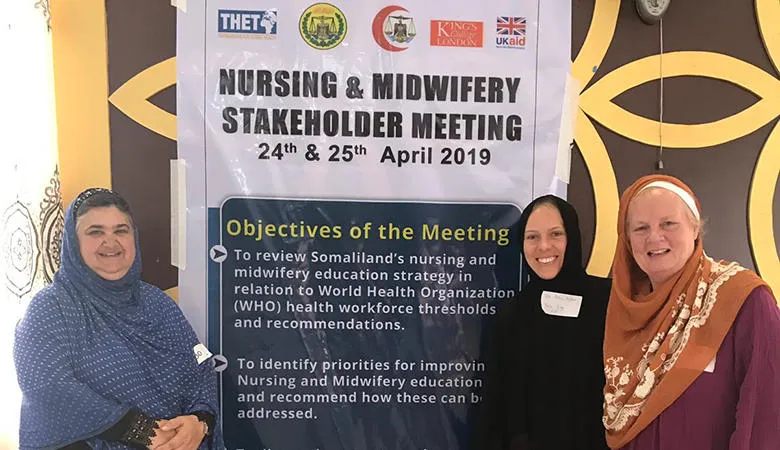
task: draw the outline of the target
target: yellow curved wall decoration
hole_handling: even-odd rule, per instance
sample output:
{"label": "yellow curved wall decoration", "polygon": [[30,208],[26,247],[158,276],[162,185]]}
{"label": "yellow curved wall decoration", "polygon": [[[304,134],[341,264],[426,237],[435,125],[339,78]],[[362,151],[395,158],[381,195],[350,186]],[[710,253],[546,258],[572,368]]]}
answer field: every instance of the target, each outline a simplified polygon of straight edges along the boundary
{"label": "yellow curved wall decoration", "polygon": [[615,0],[596,0],[592,17],[586,37],[576,59],[572,64],[572,76],[578,80],[583,88],[587,85],[595,74],[596,70],[603,60],[612,41],[617,24],[620,6],[620,2]]}
{"label": "yellow curved wall decoration", "polygon": [[104,0],[59,0],[50,3],[52,19],[52,43],[59,157],[61,180],[61,191],[64,204],[68,205],[80,192],[89,187],[111,187],[110,140],[109,134],[106,29]]}
{"label": "yellow curved wall decoration", "polygon": [[691,76],[705,77],[723,80],[751,91],[762,99],[730,117],[704,124],[684,124],[662,123],[636,115],[618,106],[610,100],[635,87],[659,78],[660,55],[654,55],[627,64],[607,74],[581,95],[580,105],[590,117],[614,132],[633,140],[652,146],[659,146],[659,132],[663,131],[663,143],[665,148],[700,148],[714,146],[735,140],[759,129],[777,116],[780,111],[780,81],[755,66],[732,57],[716,53],[704,52],[681,51],[663,55],[663,65],[664,77]]}
{"label": "yellow curved wall decoration", "polygon": [[[750,192],[750,199],[748,205],[750,243],[757,269],[765,281],[769,283],[780,303],[780,258],[778,254],[774,234],[773,199],[777,193],[778,177],[780,177],[780,122],[778,122],[767,140],[756,164]],[[780,25],[780,3],[776,0],[756,0],[755,4],[758,26],[767,54],[777,73],[780,73]],[[780,106],[774,112],[780,116]]]}
{"label": "yellow curved wall decoration", "polygon": [[613,169],[606,148],[597,131],[581,109],[578,113],[576,125],[577,132],[576,140],[592,179],[595,204],[595,213],[596,231],[590,258],[587,268],[587,272],[593,275],[605,277],[609,274],[617,242],[617,226],[619,199],[617,183]]}
{"label": "yellow curved wall decoration", "polygon": [[760,268],[761,275],[772,287],[775,294],[780,296],[780,259],[777,253],[773,227],[773,197],[777,189],[778,177],[780,173],[780,120],[775,126],[760,154],[755,170],[750,190],[748,208],[749,233],[750,241],[756,266]]}
{"label": "yellow curved wall decoration", "polygon": [[[617,183],[607,149],[589,119],[580,109],[577,113],[574,131],[574,138],[587,167],[593,186],[593,196],[596,203],[595,207],[596,227],[587,270],[591,275],[608,276],[617,244],[617,216],[619,199]],[[572,76],[578,80],[583,88],[588,84],[606,55],[615,32],[621,2],[610,0],[596,0],[590,25],[579,53],[572,64]],[[582,107],[582,92],[580,98],[580,108]]]}
{"label": "yellow curved wall decoration", "polygon": [[[587,267],[587,273],[599,276],[609,276],[617,241],[616,235],[619,198],[617,184],[612,164],[605,146],[593,125],[582,110],[582,92],[580,98],[580,107],[575,125],[575,140],[589,172],[593,185],[595,204],[595,229],[593,246]],[[605,56],[612,41],[617,24],[620,2],[612,0],[596,0],[592,18],[582,48],[572,64],[572,76],[578,80],[583,88],[589,83]]]}
{"label": "yellow curved wall decoration", "polygon": [[776,71],[780,74],[780,3],[776,0],[756,0],[755,3],[756,14],[760,32],[768,55],[774,66]]}
{"label": "yellow curved wall decoration", "polygon": [[171,57],[140,72],[121,86],[109,97],[109,101],[116,107],[130,118],[141,125],[163,136],[175,141],[177,137],[176,116],[160,108],[148,101],[149,98],[176,83],[176,57]]}

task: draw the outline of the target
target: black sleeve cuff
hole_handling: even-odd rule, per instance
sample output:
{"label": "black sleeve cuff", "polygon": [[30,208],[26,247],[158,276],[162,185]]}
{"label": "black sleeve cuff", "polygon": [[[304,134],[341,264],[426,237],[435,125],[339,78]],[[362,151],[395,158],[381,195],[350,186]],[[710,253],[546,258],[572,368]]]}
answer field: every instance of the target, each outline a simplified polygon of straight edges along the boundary
{"label": "black sleeve cuff", "polygon": [[151,443],[152,438],[156,435],[155,429],[158,428],[156,420],[142,413],[135,409],[131,409],[127,414],[120,419],[117,423],[97,437],[106,441],[120,442],[134,448],[142,449],[146,449]]}
{"label": "black sleeve cuff", "polygon": [[198,418],[199,421],[204,422],[207,426],[207,436],[212,436],[215,424],[215,417],[211,413],[203,411],[197,411],[192,413],[194,415]]}

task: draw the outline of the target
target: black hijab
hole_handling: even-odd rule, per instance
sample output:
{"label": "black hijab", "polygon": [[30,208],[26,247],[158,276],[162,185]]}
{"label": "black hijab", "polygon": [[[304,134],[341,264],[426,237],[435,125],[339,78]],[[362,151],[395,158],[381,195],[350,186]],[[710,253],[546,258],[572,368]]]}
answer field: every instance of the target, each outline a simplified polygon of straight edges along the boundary
{"label": "black hijab", "polygon": [[523,281],[523,291],[527,294],[543,290],[566,293],[572,293],[578,291],[581,287],[586,274],[582,264],[582,247],[578,216],[573,206],[564,200],[554,195],[546,195],[536,199],[529,204],[522,213],[518,224],[521,254],[525,260],[523,243],[526,227],[531,214],[540,206],[549,205],[557,209],[562,218],[567,238],[567,242],[562,269],[553,280],[541,279],[526,262],[527,276]]}
{"label": "black hijab", "polygon": [[[518,224],[521,253],[528,219],[537,207],[546,204],[556,208],[560,212],[567,238],[567,244],[561,271],[551,280],[543,280],[525,263],[522,289],[516,298],[501,307],[485,350],[487,367],[478,441],[473,447],[482,450],[570,450],[581,449],[596,450],[607,449],[604,429],[601,421],[603,401],[603,330],[610,285],[609,280],[587,275],[582,264],[582,245],[577,213],[571,204],[553,195],[547,195],[536,199],[525,208]],[[545,291],[581,296],[582,300],[579,316],[575,318],[548,315],[541,308],[541,295]]]}

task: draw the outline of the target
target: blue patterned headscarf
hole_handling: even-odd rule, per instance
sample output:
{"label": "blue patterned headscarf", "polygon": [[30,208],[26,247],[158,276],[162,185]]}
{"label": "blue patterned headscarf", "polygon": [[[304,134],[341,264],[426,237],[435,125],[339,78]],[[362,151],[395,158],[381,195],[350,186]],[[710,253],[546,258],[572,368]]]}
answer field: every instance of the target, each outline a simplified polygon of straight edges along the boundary
{"label": "blue patterned headscarf", "polygon": [[23,395],[20,430],[20,445],[22,449],[57,448],[83,439],[96,449],[123,449],[128,447],[118,443],[105,442],[95,437],[112,426],[132,408],[156,419],[168,419],[198,411],[206,411],[217,417],[216,377],[210,360],[198,364],[193,348],[200,342],[176,304],[162,290],[141,281],[141,262],[138,233],[135,228],[136,258],[124,278],[113,281],[103,279],[86,265],[81,256],[76,232],[77,210],[84,198],[97,192],[90,189],[78,197],[68,208],[62,245],[61,266],[52,283],[35,295],[17,328],[14,355],[19,382]]}

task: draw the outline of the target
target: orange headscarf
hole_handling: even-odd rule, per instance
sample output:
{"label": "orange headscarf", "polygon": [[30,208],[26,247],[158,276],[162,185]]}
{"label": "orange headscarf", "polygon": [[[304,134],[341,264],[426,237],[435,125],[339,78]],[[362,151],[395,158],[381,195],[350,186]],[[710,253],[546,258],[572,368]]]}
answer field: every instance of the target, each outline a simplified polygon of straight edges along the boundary
{"label": "orange headscarf", "polygon": [[630,202],[649,183],[660,181],[672,183],[689,194],[701,217],[701,208],[690,188],[676,178],[662,175],[652,175],[641,178],[626,190],[621,197],[618,224],[618,242],[613,271],[613,281],[606,321],[604,356],[606,375],[604,417],[608,445],[614,449],[623,447],[633,439],[679,397],[696,379],[713,359],[745,300],[752,290],[764,283],[756,274],[733,263],[717,262],[707,257],[703,250],[701,237],[697,238],[693,253],[681,271],[663,284],[651,290],[649,278],[638,266],[633,258],[626,230],[627,213]]}

